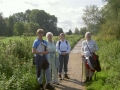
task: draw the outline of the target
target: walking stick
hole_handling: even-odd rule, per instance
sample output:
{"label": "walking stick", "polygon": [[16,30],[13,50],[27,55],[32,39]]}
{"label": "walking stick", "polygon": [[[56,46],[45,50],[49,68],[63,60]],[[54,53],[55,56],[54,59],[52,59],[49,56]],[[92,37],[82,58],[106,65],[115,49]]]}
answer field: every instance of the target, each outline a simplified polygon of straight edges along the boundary
{"label": "walking stick", "polygon": [[82,64],[82,68],[81,79],[81,83],[82,85],[83,73],[83,61]]}

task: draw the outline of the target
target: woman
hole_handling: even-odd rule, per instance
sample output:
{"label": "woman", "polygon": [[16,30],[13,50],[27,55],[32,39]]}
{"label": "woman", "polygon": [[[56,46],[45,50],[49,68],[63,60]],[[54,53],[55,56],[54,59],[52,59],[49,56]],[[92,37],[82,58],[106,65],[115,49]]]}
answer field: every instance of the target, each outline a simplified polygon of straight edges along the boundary
{"label": "woman", "polygon": [[56,61],[56,55],[55,57],[56,53],[56,47],[55,43],[52,39],[53,35],[51,32],[48,32],[46,35],[48,48],[47,48],[49,53],[48,56],[48,60],[50,65],[49,66],[51,72],[52,70],[52,77],[51,75],[52,80],[51,78],[51,83],[59,85],[57,77],[57,68],[55,63],[56,63],[55,59]]}
{"label": "woman", "polygon": [[[46,75],[45,74],[46,78],[46,87],[45,88],[48,89],[53,89],[51,90],[55,89],[50,83],[50,71],[48,62],[45,58],[45,55],[49,54],[47,53],[49,52],[45,50],[46,45],[47,47],[47,43],[44,39],[43,41],[43,36],[44,34],[43,29],[38,29],[36,33],[37,37],[37,38],[34,42],[32,48],[32,53],[35,54],[35,63],[36,67],[37,77],[40,87],[40,90],[44,90],[44,85],[43,85],[42,81],[43,79],[42,74],[42,70],[44,70]],[[47,68],[43,68],[42,65],[43,67],[45,60],[47,63]]]}
{"label": "woman", "polygon": [[86,66],[87,60],[89,57],[90,55],[91,57],[91,53],[89,52],[95,53],[98,49],[98,47],[95,41],[91,39],[91,33],[90,32],[86,32],[85,37],[87,39],[82,42],[81,52],[82,54],[82,59],[85,70],[86,81],[85,79],[84,83],[85,83],[89,81],[92,81],[92,77],[94,73],[95,72]]}
{"label": "woman", "polygon": [[69,43],[66,39],[65,41],[65,34],[61,33],[60,36],[60,41],[57,42],[56,47],[57,47],[57,51],[59,54],[59,80],[62,80],[61,73],[62,75],[63,63],[64,65],[64,69],[65,75],[63,76],[67,79],[70,79],[67,74],[68,70],[68,66],[67,68],[68,65],[69,55],[71,48]]}

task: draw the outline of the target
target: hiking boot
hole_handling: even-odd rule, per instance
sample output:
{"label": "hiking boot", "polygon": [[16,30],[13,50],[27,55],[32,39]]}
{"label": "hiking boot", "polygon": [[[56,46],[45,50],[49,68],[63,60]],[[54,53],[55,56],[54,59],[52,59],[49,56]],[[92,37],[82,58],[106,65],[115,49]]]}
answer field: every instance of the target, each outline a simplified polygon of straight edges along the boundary
{"label": "hiking boot", "polygon": [[59,74],[59,80],[62,80],[61,74]]}
{"label": "hiking boot", "polygon": [[70,79],[67,74],[65,74],[65,78],[68,79]]}
{"label": "hiking boot", "polygon": [[39,85],[40,89],[40,90],[44,90],[44,88],[43,84],[41,84]]}
{"label": "hiking boot", "polygon": [[46,89],[50,90],[54,90],[55,89],[52,85],[51,86],[49,82],[46,86]]}
{"label": "hiking boot", "polygon": [[89,77],[86,77],[86,80],[82,83],[85,83],[89,81]]}

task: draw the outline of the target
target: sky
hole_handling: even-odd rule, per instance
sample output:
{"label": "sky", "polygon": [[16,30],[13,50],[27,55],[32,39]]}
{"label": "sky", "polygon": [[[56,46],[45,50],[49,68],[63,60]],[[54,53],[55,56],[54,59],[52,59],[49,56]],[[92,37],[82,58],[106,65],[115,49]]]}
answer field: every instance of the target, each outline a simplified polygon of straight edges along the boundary
{"label": "sky", "polygon": [[34,9],[44,10],[48,13],[52,15],[54,15],[58,18],[58,22],[57,26],[63,28],[64,33],[65,32],[69,31],[70,28],[73,32],[77,26],[77,28],[80,28],[84,26],[84,24],[82,18],[83,10],[86,6],[95,5],[97,5],[99,7],[103,6],[104,2],[103,4],[102,0],[0,0],[0,13],[1,11],[4,17],[8,17],[14,13],[20,12],[24,12],[29,9],[31,10]]}

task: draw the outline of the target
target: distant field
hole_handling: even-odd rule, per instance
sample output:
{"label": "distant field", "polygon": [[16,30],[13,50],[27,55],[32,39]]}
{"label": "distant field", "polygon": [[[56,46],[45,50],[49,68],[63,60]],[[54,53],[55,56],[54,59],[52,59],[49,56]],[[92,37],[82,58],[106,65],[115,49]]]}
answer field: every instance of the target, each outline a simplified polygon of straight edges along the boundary
{"label": "distant field", "polygon": [[[7,42],[11,40],[11,41],[20,40],[24,40],[24,38],[35,39],[37,37],[35,36],[31,36],[27,37],[21,36],[23,37],[18,36],[15,36],[11,37],[0,37],[0,41],[3,42]],[[45,40],[45,37],[44,38]]]}
{"label": "distant field", "polygon": [[[28,39],[33,39],[34,40],[38,37],[36,36],[20,36],[22,37],[18,36],[15,36],[11,37],[0,37],[0,42],[5,42],[12,41],[21,40],[25,40],[25,38]],[[53,40],[56,40],[54,41],[59,40],[59,36],[53,36]],[[73,35],[69,35],[71,36],[67,36],[66,35],[67,39],[72,36],[75,36]],[[46,37],[45,36],[42,38],[46,40]]]}
{"label": "distant field", "polygon": [[[0,37],[0,43],[6,43],[19,41],[23,41],[28,40],[32,42],[38,37],[36,36],[20,36],[22,37],[18,36],[14,36],[12,37]],[[71,46],[72,47],[73,47],[77,40],[81,38],[81,36],[79,35],[66,35],[66,39],[70,42]],[[59,36],[53,36],[53,39],[56,43],[59,39]],[[47,40],[45,36],[42,38],[45,40]]]}

